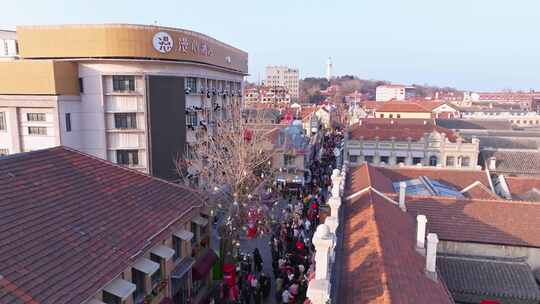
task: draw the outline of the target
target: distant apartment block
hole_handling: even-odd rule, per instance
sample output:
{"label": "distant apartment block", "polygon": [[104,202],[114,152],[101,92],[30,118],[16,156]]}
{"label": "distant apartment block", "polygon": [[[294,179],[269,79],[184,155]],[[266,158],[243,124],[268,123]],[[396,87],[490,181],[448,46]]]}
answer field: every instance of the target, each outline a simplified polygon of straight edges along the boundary
{"label": "distant apartment block", "polygon": [[489,108],[480,108],[471,107],[467,108],[462,108],[461,113],[463,119],[484,120],[490,120],[507,121],[511,123],[512,125],[520,127],[538,127],[540,124],[540,114],[534,111],[530,111],[513,109]]}
{"label": "distant apartment block", "polygon": [[299,99],[299,70],[291,68],[284,66],[266,66],[266,79],[264,83],[265,85],[270,87],[274,86],[285,87],[289,92],[294,102]]}
{"label": "distant apartment block", "polygon": [[416,91],[414,87],[407,86],[401,85],[381,85],[376,88],[376,101],[381,101],[383,102],[393,100],[401,101],[416,97]]}
{"label": "distant apartment block", "polygon": [[67,146],[113,162],[164,178],[171,178],[175,171],[173,160],[203,136],[214,133],[217,121],[229,117],[232,104],[241,104],[243,76],[247,74],[247,53],[199,33],[177,29],[117,24],[112,25],[52,26],[25,26],[17,28],[17,42],[20,47],[19,59],[0,60],[0,154],[9,154],[31,151],[61,145]]}
{"label": "distant apartment block", "polygon": [[244,89],[244,100],[246,104],[255,103],[281,104],[290,104],[292,100],[292,96],[291,95],[286,87],[274,86],[255,86]]}

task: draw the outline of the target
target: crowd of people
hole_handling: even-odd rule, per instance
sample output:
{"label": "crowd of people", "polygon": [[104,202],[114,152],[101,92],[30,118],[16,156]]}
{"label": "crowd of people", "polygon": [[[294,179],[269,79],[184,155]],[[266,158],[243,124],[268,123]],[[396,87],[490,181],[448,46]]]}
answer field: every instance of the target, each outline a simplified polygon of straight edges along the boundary
{"label": "crowd of people", "polygon": [[[238,277],[234,289],[238,291],[234,296],[226,286],[222,294],[229,295],[222,303],[260,304],[266,301],[271,296],[275,297],[275,303],[290,304],[305,303],[308,283],[314,272],[314,248],[311,241],[313,234],[321,219],[321,204],[327,199],[328,189],[331,185],[331,173],[336,164],[336,159],[333,153],[333,148],[339,143],[340,137],[333,135],[328,135],[323,138],[322,145],[323,153],[312,164],[311,168],[314,178],[298,192],[283,192],[284,199],[287,203],[278,222],[273,225],[269,244],[271,255],[271,261],[264,261],[258,247],[251,254],[241,256],[237,268]],[[271,262],[272,268],[272,278],[262,270],[264,262]],[[272,283],[274,284],[274,293],[271,295]]]}

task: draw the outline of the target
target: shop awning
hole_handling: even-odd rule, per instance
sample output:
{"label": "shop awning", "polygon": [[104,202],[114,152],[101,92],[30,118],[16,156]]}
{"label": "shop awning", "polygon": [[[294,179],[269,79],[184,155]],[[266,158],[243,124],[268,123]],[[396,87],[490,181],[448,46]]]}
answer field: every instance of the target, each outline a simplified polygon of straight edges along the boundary
{"label": "shop awning", "polygon": [[195,262],[195,260],[191,257],[185,257],[172,271],[170,276],[174,279],[179,279],[183,277],[192,267]]}
{"label": "shop awning", "polygon": [[185,241],[190,241],[194,236],[195,235],[191,232],[183,229],[179,231],[178,231],[172,234],[175,236]]}
{"label": "shop awning", "polygon": [[136,289],[136,285],[132,283],[122,279],[115,279],[115,280],[106,286],[103,290],[124,300],[132,294]]}
{"label": "shop awning", "polygon": [[362,154],[365,156],[374,156],[375,154],[375,150],[369,149],[364,149],[363,151],[362,149]]}
{"label": "shop awning", "polygon": [[[361,150],[359,149],[350,149],[348,153],[349,153],[349,155],[357,156],[361,155]],[[339,151],[338,152],[339,154]]]}
{"label": "shop awning", "polygon": [[395,153],[397,157],[406,157],[408,156],[408,152],[406,151],[396,151]]}
{"label": "shop awning", "polygon": [[193,218],[192,217],[192,222],[193,222],[200,226],[204,226],[208,225],[208,219],[204,218],[201,216],[198,215]]}
{"label": "shop awning", "polygon": [[167,247],[163,245],[160,245],[151,250],[151,253],[156,255],[166,260],[167,260],[174,256],[175,252],[172,248]]}
{"label": "shop awning", "polygon": [[205,278],[208,274],[214,263],[217,259],[217,256],[212,249],[207,249],[199,258],[193,266],[192,271],[192,276],[193,280],[201,280]]}
{"label": "shop awning", "polygon": [[152,275],[154,273],[160,268],[160,264],[146,258],[139,258],[133,266],[133,268],[134,268],[148,275]]}

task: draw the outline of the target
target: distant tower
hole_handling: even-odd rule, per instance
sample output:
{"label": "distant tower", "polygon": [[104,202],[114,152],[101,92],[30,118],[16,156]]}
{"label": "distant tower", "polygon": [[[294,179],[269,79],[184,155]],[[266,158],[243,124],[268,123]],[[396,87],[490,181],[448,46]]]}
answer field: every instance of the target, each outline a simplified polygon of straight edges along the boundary
{"label": "distant tower", "polygon": [[326,77],[328,81],[330,81],[332,76],[332,62],[331,57],[328,57],[326,69]]}

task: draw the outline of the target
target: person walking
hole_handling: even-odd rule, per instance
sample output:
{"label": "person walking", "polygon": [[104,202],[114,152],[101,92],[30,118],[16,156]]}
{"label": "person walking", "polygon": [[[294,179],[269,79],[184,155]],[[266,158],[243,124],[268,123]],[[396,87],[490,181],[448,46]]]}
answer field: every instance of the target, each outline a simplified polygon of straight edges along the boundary
{"label": "person walking", "polygon": [[262,266],[263,262],[262,257],[258,248],[255,248],[253,255],[254,261],[255,271],[258,273],[262,271]]}

